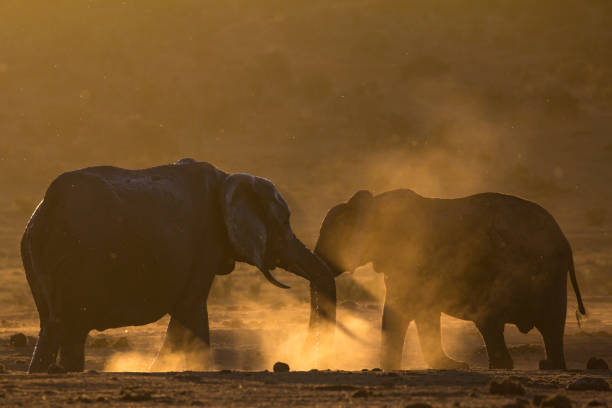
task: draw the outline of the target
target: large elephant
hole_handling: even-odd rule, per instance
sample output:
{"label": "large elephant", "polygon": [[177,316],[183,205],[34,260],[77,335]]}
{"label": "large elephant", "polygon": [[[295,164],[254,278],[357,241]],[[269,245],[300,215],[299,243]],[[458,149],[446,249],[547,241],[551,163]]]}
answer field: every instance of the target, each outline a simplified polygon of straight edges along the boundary
{"label": "large elephant", "polygon": [[40,317],[40,336],[29,367],[30,372],[46,371],[60,353],[60,364],[69,371],[81,371],[84,367],[84,345],[89,330],[151,323],[168,313],[171,317],[164,341],[152,369],[162,369],[171,354],[188,355],[184,367],[194,370],[208,367],[209,329],[206,301],[215,275],[231,273],[237,260],[257,267],[269,281],[278,286],[285,287],[271,276],[270,270],[281,267],[310,281],[313,294],[311,328],[326,330],[318,334],[331,336],[335,315],[335,285],[333,276],[327,266],[298,240],[290,227],[288,206],[270,181],[245,174],[228,174],[207,163],[184,159],[174,164],[139,170],[129,170],[108,166],[87,168],[62,174],[52,182],[29,222],[20,245],[26,274]]}
{"label": "large elephant", "polygon": [[567,290],[566,285],[568,271],[577,299],[580,312],[585,313],[575,275],[571,247],[553,217],[539,205],[513,196],[494,193],[485,193],[457,199],[436,199],[422,197],[409,189],[391,191],[375,196],[367,191],[359,191],[348,201],[332,208],[323,221],[315,252],[325,260],[336,275],[372,261],[375,271],[384,273],[386,293],[382,322],[381,364],[386,369],[400,369],[404,338],[408,324],[415,319],[424,358],[432,368],[465,368],[467,364],[448,358],[441,345],[440,312],[475,323],[485,342],[491,368],[513,368],[513,362],[506,346],[503,334],[505,323],[515,324],[524,334],[535,327],[542,333],[546,349],[546,359],[540,362],[540,369],[565,369],[563,338],[566,313]]}

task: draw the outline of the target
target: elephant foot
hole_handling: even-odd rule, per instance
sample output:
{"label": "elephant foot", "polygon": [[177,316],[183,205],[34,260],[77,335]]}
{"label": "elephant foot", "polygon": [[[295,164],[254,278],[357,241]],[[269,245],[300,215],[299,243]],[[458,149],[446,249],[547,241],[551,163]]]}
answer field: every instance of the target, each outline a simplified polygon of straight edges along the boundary
{"label": "elephant foot", "polygon": [[541,360],[539,363],[539,369],[544,370],[565,370],[566,366],[564,362],[558,362],[547,360]]}
{"label": "elephant foot", "polygon": [[514,368],[513,361],[512,359],[501,359],[499,360],[491,360],[489,363],[489,368],[492,369],[512,369]]}
{"label": "elephant foot", "polygon": [[429,363],[432,369],[449,370],[465,370],[469,369],[469,366],[466,362],[458,361],[448,357],[443,357]]}

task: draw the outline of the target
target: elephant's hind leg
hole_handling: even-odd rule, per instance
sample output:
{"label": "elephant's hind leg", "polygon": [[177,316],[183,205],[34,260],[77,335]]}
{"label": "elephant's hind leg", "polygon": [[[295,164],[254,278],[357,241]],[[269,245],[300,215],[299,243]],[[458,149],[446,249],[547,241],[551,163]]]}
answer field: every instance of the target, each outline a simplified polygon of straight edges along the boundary
{"label": "elephant's hind leg", "polygon": [[172,314],[163,344],[155,360],[150,369],[152,371],[166,371],[174,369],[183,364],[187,370],[197,371],[209,368],[210,361],[210,343],[208,317],[205,303],[195,310],[180,312],[176,312]]}
{"label": "elephant's hind leg", "polygon": [[47,320],[42,323],[37,342],[28,371],[30,373],[46,372],[48,368],[51,364],[56,362],[59,345],[59,328],[58,324]]}
{"label": "elephant's hind leg", "polygon": [[186,329],[175,317],[171,317],[162,346],[161,347],[155,360],[150,368],[150,371],[168,371],[178,369],[178,366],[183,363],[184,357],[182,353]]}
{"label": "elephant's hind leg", "polygon": [[487,322],[476,322],[477,327],[481,333],[485,343],[489,359],[489,368],[494,369],[513,369],[513,362],[506,345],[504,337],[504,322],[490,321]]}
{"label": "elephant's hind leg", "polygon": [[416,321],[417,328],[422,352],[424,358],[431,368],[436,369],[468,369],[469,367],[467,363],[455,360],[447,356],[443,349],[441,339],[440,317],[440,312],[420,314]]}
{"label": "elephant's hind leg", "polygon": [[564,318],[563,321],[546,321],[535,325],[542,335],[545,344],[546,352],[546,359],[539,362],[539,368],[545,370],[566,370],[566,365],[564,355],[563,339],[564,333]]}

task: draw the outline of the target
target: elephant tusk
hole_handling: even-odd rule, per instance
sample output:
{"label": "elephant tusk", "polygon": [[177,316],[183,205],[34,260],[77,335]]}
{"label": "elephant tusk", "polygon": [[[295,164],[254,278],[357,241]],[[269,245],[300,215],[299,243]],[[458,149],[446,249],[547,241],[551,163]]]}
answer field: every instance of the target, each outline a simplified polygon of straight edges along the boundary
{"label": "elephant tusk", "polygon": [[290,287],[280,282],[274,278],[268,269],[263,269],[261,270],[263,274],[269,282],[278,287],[284,289],[290,289]]}

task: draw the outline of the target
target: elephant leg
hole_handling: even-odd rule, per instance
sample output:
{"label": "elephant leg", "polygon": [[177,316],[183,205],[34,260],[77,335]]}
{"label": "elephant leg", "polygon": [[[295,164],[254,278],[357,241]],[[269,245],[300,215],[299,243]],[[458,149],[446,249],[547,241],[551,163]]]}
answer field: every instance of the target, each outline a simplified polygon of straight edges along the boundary
{"label": "elephant leg", "polygon": [[202,371],[210,368],[211,363],[210,348],[210,340],[208,314],[206,304],[198,310],[199,313],[192,315],[189,320],[184,323],[188,329],[185,333],[183,347],[183,352],[185,356],[185,369],[192,371]]}
{"label": "elephant leg", "polygon": [[506,345],[504,337],[504,322],[488,322],[476,322],[476,325],[480,332],[484,340],[489,358],[489,369],[513,369],[513,362]]}
{"label": "elephant leg", "polygon": [[416,321],[417,329],[422,352],[425,360],[433,369],[468,369],[469,367],[467,363],[455,360],[447,356],[443,349],[442,344],[441,337],[440,312],[432,313],[420,314]]}
{"label": "elephant leg", "polygon": [[30,373],[46,372],[49,366],[56,361],[59,348],[59,328],[58,323],[47,321],[42,322],[37,343],[30,364],[28,371]]}
{"label": "elephant leg", "polygon": [[60,365],[70,372],[79,372],[84,370],[85,354],[85,344],[89,330],[70,325],[64,325],[62,328],[60,338]]}
{"label": "elephant leg", "polygon": [[385,302],[382,319],[381,358],[381,365],[384,370],[397,370],[401,369],[402,363],[402,359],[403,347],[406,331],[409,324],[412,319],[401,308],[400,303],[393,301],[387,294]]}
{"label": "elephant leg", "polygon": [[539,368],[543,370],[566,370],[566,365],[564,355],[563,339],[564,335],[564,329],[565,323],[563,318],[536,324],[536,327],[542,335],[545,344],[546,354],[546,359],[539,362]]}

